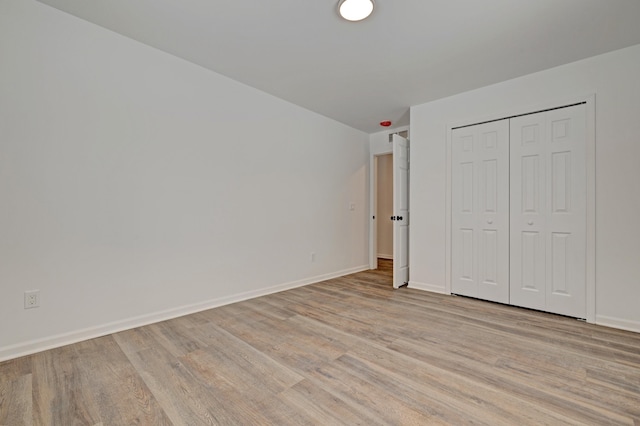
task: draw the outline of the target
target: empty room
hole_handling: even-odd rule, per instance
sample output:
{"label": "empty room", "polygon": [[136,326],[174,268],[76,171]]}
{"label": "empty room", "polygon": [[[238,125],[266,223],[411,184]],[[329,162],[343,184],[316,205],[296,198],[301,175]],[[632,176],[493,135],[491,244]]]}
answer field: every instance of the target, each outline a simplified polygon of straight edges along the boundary
{"label": "empty room", "polygon": [[229,1],[213,0],[0,0],[0,425],[386,425],[475,424],[498,425],[640,425],[640,157],[640,2],[624,0],[405,0]]}

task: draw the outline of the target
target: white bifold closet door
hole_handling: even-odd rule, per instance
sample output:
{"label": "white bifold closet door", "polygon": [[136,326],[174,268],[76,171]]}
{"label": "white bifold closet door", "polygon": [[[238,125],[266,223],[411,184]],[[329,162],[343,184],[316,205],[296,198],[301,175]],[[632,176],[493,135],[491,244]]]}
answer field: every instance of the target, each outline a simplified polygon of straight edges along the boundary
{"label": "white bifold closet door", "polygon": [[510,245],[511,256],[510,277],[510,304],[581,318],[586,318],[586,105],[577,105],[511,119],[511,138]]}
{"label": "white bifold closet door", "polygon": [[586,105],[576,105],[487,123],[455,129],[452,133],[452,208],[451,225],[452,293],[582,318],[586,318]]}
{"label": "white bifold closet door", "polygon": [[507,119],[484,124],[455,129],[452,135],[452,292],[458,294],[504,303],[509,303],[509,123]]}

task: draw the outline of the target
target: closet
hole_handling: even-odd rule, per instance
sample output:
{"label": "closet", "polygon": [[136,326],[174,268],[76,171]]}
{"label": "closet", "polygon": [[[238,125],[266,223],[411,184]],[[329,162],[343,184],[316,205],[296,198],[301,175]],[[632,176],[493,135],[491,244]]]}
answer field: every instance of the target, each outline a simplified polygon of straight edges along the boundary
{"label": "closet", "polygon": [[452,293],[581,318],[586,318],[586,105],[580,104],[453,129],[451,141],[452,164],[451,187],[451,261]]}

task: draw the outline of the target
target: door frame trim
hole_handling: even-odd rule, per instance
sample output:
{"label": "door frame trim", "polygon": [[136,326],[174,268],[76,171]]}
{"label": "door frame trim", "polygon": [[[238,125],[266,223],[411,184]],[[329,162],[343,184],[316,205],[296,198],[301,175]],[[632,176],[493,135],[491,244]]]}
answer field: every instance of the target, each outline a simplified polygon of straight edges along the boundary
{"label": "door frame trim", "polygon": [[587,201],[586,214],[586,321],[595,324],[596,320],[596,177],[596,156],[595,111],[596,94],[594,90],[589,94],[547,102],[541,104],[519,107],[505,112],[492,114],[481,117],[462,119],[447,123],[446,134],[446,217],[445,230],[446,234],[445,243],[445,294],[451,294],[452,282],[452,241],[452,217],[452,152],[451,148],[452,138],[452,130],[459,127],[508,118],[514,116],[528,114],[561,107],[579,103],[584,103],[586,107],[586,169],[587,173],[586,192]]}

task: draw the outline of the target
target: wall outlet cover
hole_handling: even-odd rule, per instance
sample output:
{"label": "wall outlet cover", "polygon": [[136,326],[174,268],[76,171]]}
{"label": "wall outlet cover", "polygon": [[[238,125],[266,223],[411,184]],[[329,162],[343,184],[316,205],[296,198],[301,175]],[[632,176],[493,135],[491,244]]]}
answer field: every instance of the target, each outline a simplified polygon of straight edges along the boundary
{"label": "wall outlet cover", "polygon": [[39,307],[40,303],[40,291],[38,290],[33,290],[29,291],[25,291],[24,296],[24,308],[27,309],[35,308]]}

